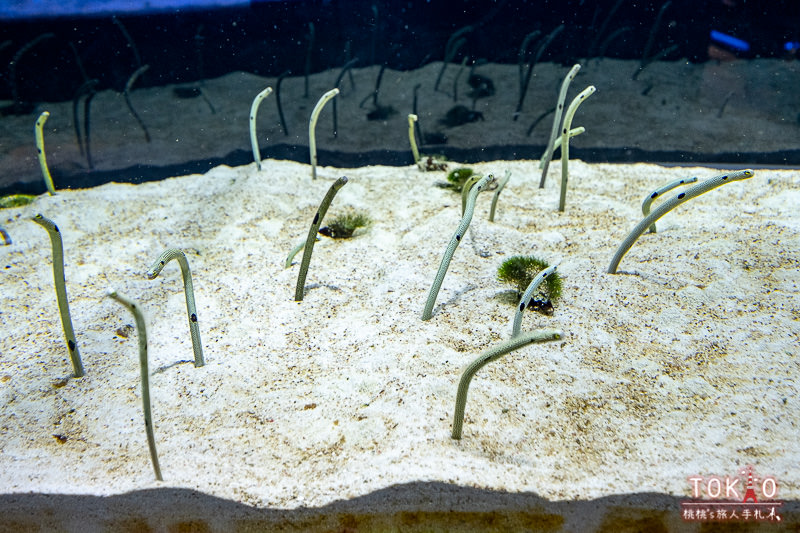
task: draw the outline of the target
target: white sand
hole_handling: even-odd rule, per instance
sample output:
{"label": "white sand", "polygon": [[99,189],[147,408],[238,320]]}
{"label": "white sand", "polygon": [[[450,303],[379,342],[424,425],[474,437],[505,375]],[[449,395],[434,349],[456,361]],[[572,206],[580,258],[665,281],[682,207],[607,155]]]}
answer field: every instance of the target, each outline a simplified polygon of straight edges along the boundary
{"label": "white sand", "polygon": [[[645,234],[622,261],[618,276],[604,273],[617,246],[641,217],[640,202],[653,189],[679,177],[716,175],[713,169],[669,169],[651,165],[588,165],[573,160],[566,212],[557,213],[560,164],[554,161],[545,191],[539,190],[536,161],[487,162],[474,169],[512,177],[499,202],[496,223],[486,221],[492,194],[481,194],[470,230],[456,251],[430,322],[419,319],[442,253],[459,220],[460,196],[435,186],[445,176],[408,167],[321,168],[315,182],[307,165],[267,160],[260,174],[253,165],[135,186],[115,184],[39,197],[31,206],[2,210],[2,221],[15,243],[0,248],[3,270],[0,303],[0,485],[5,493],[112,495],[153,488],[185,488],[259,508],[319,507],[406,483],[433,481],[451,486],[534,494],[553,501],[645,493],[689,497],[689,475],[725,475],[748,463],[779,480],[782,500],[798,499],[798,342],[800,338],[800,175],[790,171],[758,170],[751,180],[729,184],[682,205],[659,221],[657,234]],[[487,348],[509,338],[515,305],[507,288],[495,279],[500,261],[517,254],[534,254],[559,265],[565,288],[552,316],[525,314],[522,329],[557,328],[565,332],[561,341],[529,346],[483,368],[471,384],[462,441],[449,438],[459,371]],[[314,249],[303,303],[293,302],[300,255],[291,269],[282,268],[289,249],[306,236],[312,216],[334,177],[344,174],[351,180],[337,195],[326,219],[349,206],[367,211],[375,221],[368,231],[348,241],[321,240]],[[164,482],[155,481],[144,432],[136,335],[121,339],[114,331],[134,321],[128,310],[103,295],[109,285],[140,302],[148,320],[153,417]],[[49,238],[29,217],[38,213],[54,219],[64,235],[67,287],[86,376],[55,386],[71,374],[53,288]],[[179,268],[173,262],[152,282],[143,273],[167,246],[186,250],[192,271],[207,366],[194,369]]]}

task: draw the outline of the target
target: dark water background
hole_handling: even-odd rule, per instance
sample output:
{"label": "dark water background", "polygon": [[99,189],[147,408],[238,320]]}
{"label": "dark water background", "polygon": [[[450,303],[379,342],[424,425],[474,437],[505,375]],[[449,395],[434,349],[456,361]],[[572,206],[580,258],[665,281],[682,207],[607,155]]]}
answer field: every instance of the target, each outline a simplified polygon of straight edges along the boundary
{"label": "dark water background", "polygon": [[[314,1],[255,2],[243,8],[177,11],[140,15],[122,14],[118,17],[135,43],[140,61],[152,65],[148,73],[137,83],[138,87],[188,82],[219,76],[237,70],[274,77],[290,69],[295,75],[305,74],[310,45],[310,73],[337,68],[356,56],[360,67],[378,64],[397,70],[412,70],[432,61],[442,60],[448,39],[460,28],[474,27],[452,60],[459,63],[464,56],[484,61],[516,64],[521,43],[527,34],[538,29],[545,35],[563,23],[564,31],[539,59],[569,64],[581,58],[598,56],[640,60],[652,33],[651,56],[673,47],[664,60],[687,58],[694,63],[709,60],[710,31],[714,29],[746,41],[751,49],[743,52],[719,45],[740,58],[788,56],[784,43],[800,41],[800,3],[792,0],[761,2],[737,0],[716,1],[672,0],[665,9],[657,28],[653,28],[664,2],[603,0],[541,1],[481,1],[477,0],[385,1],[334,0]],[[83,16],[0,21],[0,41],[12,41],[0,51],[0,66],[7,66],[21,46],[42,34],[54,33],[26,53],[15,69],[21,97],[31,101],[69,100],[85,80],[76,60],[76,51],[86,75],[99,81],[97,88],[121,90],[139,62],[119,26],[110,16],[88,17]],[[0,84],[0,98],[12,98],[7,70]],[[604,40],[623,28],[623,32],[608,43]],[[311,23],[314,27],[313,43],[309,39]]]}

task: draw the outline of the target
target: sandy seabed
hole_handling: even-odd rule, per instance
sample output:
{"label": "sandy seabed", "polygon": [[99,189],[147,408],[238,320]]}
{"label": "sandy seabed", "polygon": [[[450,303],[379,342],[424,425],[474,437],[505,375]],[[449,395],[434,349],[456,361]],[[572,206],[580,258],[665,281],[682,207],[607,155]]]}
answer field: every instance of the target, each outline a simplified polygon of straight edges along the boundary
{"label": "sandy seabed", "polygon": [[[689,475],[737,475],[746,464],[778,481],[786,526],[798,521],[798,347],[800,343],[800,175],[795,171],[757,170],[751,180],[728,184],[678,207],[658,222],[658,234],[644,234],[622,261],[617,276],[605,273],[615,249],[641,217],[640,201],[656,188],[680,177],[710,178],[716,169],[571,163],[566,212],[557,212],[561,164],[553,162],[546,188],[540,191],[537,161],[498,161],[472,165],[478,171],[512,175],[499,200],[495,222],[487,222],[491,193],[480,195],[470,229],[456,251],[429,322],[419,318],[445,248],[460,219],[460,196],[439,186],[445,174],[408,167],[321,168],[314,182],[307,164],[267,160],[259,173],[254,164],[139,185],[108,184],[87,190],[68,190],[1,213],[14,244],[1,247],[0,344],[0,504],[8,524],[56,524],[66,530],[101,530],[110,523],[162,527],[171,519],[227,531],[230,521],[263,510],[340,512],[391,514],[416,510],[529,511],[533,501],[548,530],[585,530],[577,515],[608,525],[603,517],[619,506],[648,510],[667,528],[682,527],[676,502],[690,496]],[[516,301],[495,276],[504,258],[532,254],[558,265],[564,289],[552,316],[525,314],[522,330],[554,328],[564,331],[559,341],[527,346],[481,369],[471,384],[462,441],[450,439],[456,388],[462,369],[485,350],[509,338]],[[291,268],[283,268],[289,250],[306,236],[314,211],[335,177],[348,175],[326,218],[351,208],[368,212],[373,226],[348,241],[321,240],[314,249],[303,303],[293,301],[300,256]],[[63,233],[68,293],[86,376],[73,379],[56,305],[48,235],[29,218],[39,212],[55,221]],[[146,442],[142,412],[137,343],[130,312],[104,295],[109,285],[137,301],[147,316],[154,429],[164,481],[155,480]],[[206,366],[194,368],[179,267],[171,262],[156,280],[147,280],[145,270],[168,246],[184,249],[191,265]],[[173,507],[153,502],[153,494],[172,494]],[[124,505],[97,503],[131,495]],[[335,520],[318,527],[346,528]],[[570,509],[566,501],[592,504]]]}

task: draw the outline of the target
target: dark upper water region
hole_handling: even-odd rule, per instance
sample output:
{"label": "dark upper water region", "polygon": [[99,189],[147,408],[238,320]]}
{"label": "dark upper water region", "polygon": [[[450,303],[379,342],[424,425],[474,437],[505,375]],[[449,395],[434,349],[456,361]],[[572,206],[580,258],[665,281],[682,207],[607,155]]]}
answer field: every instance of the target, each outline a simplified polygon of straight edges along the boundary
{"label": "dark upper water region", "polygon": [[[0,18],[0,64],[6,67],[0,87],[0,98],[13,98],[11,84],[17,84],[18,97],[28,101],[68,100],[87,79],[98,79],[97,90],[112,88],[122,91],[132,72],[143,63],[150,65],[149,73],[138,82],[139,87],[191,82],[238,70],[271,77],[289,70],[296,75],[336,68],[357,57],[359,66],[382,65],[395,70],[412,70],[432,61],[443,60],[449,43],[453,61],[481,61],[517,64],[525,37],[538,30],[541,34],[530,41],[524,59],[569,64],[586,57],[686,59],[694,63],[727,56],[743,58],[796,56],[800,35],[800,4],[790,0],[751,2],[740,0],[597,1],[451,0],[365,2],[358,0],[294,1],[255,1],[240,7],[195,10],[193,0],[182,0],[186,7],[164,11],[76,16],[59,16],[29,19]],[[546,36],[563,24],[563,28],[547,47],[540,49]],[[128,1],[123,4],[157,6],[155,1]],[[21,49],[43,36],[47,36],[18,57]]]}

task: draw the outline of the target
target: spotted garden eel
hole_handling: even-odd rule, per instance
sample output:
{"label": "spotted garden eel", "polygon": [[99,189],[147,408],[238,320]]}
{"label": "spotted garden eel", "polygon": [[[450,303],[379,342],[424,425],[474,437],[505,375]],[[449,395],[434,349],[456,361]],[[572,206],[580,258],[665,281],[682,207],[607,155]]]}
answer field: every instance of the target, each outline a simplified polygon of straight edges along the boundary
{"label": "spotted garden eel", "polygon": [[151,143],[151,137],[145,124],[141,117],[135,109],[130,98],[130,94],[133,86],[137,79],[149,69],[149,65],[142,65],[131,75],[126,84],[123,94],[129,110],[137,122],[144,133],[146,142]]}
{"label": "spotted garden eel", "polygon": [[[581,134],[585,132],[585,127],[581,126],[580,127],[574,128],[569,131],[568,137],[571,138]],[[554,144],[554,151],[559,149],[562,143],[562,138],[560,135],[556,140]]]}
{"label": "spotted garden eel", "polygon": [[333,199],[338,191],[348,182],[348,178],[344,176],[337,179],[331,186],[323,199],[310,227],[304,248],[302,260],[295,291],[295,301],[302,301],[304,296],[304,290],[305,282],[315,241],[323,219]]}
{"label": "spotted garden eel", "polygon": [[409,135],[409,139],[412,152],[415,164],[419,165],[420,157],[418,148],[415,137],[414,126],[418,120],[418,116],[415,114],[408,114]]}
{"label": "spotted garden eel", "polygon": [[39,213],[31,219],[44,228],[49,234],[52,246],[54,282],[61,319],[69,353],[73,367],[75,378],[84,376],[84,371],[72,324],[65,282],[63,255],[63,245],[60,231],[54,222]]}
{"label": "spotted garden eel", "polygon": [[556,144],[556,139],[562,137],[558,135],[561,121],[563,114],[565,101],[569,86],[572,81],[576,76],[581,67],[581,64],[575,64],[571,69],[563,80],[559,94],[549,141],[545,152],[542,156],[539,167],[542,171],[539,188],[544,188],[546,177],[553,154],[557,148]]}
{"label": "spotted garden eel", "polygon": [[506,168],[503,178],[499,182],[497,188],[494,193],[491,204],[489,216],[488,220],[491,222],[494,222],[495,213],[496,209],[496,205],[500,194],[508,182],[511,176],[511,171]]}
{"label": "spotted garden eel", "polygon": [[316,149],[315,129],[319,114],[326,103],[334,97],[338,95],[340,91],[337,87],[325,93],[324,93],[317,103],[312,111],[309,124],[309,138],[310,160],[312,168],[312,179],[316,179],[317,154]]}
{"label": "spotted garden eel", "polygon": [[608,268],[607,272],[614,275],[622,258],[649,226],[673,209],[679,205],[689,200],[727,183],[751,178],[755,174],[751,168],[729,173],[721,174],[692,186],[684,192],[677,194],[657,207],[635,226],[621,244],[614,255]]}
{"label": "spotted garden eel", "polygon": [[144,417],[148,443],[151,458],[157,481],[163,481],[157,454],[152,421],[149,387],[148,356],[146,327],[143,315],[137,304],[125,296],[118,293],[112,288],[108,288],[107,295],[129,309],[134,316],[137,331],[139,348],[141,377],[142,397]]}
{"label": "spotted garden eel", "polygon": [[514,318],[512,330],[512,337],[516,337],[520,332],[523,311],[525,310],[530,302],[534,292],[543,281],[552,273],[556,271],[558,265],[553,265],[541,271],[537,275],[528,286],[522,296]]}
{"label": "spotted garden eel", "polygon": [[539,330],[531,332],[523,332],[512,338],[484,352],[467,367],[462,374],[457,391],[451,439],[461,440],[465,408],[468,390],[471,380],[479,369],[506,354],[532,343],[556,340],[562,337],[562,333],[557,330]]}
{"label": "spotted garden eel", "polygon": [[[284,267],[289,269],[292,265],[292,262],[294,258],[299,252],[303,250],[306,244],[306,239],[304,239],[296,245],[289,253],[285,262]],[[316,241],[321,240],[317,236]]]}
{"label": "spotted garden eel", "polygon": [[561,131],[561,152],[562,166],[561,164],[562,177],[559,204],[559,211],[563,212],[565,207],[565,203],[568,175],[569,145],[570,130],[573,117],[579,106],[583,101],[596,91],[595,87],[590,85],[575,97],[570,104],[565,115]]}
{"label": "spotted garden eel", "polygon": [[494,181],[494,176],[490,174],[479,180],[470,190],[462,218],[446,249],[428,296],[422,316],[422,320],[426,321],[431,318],[434,305],[454,252],[468,228],[472,218],[478,194]]}
{"label": "spotted garden eel", "polygon": [[267,87],[259,93],[254,99],[252,103],[249,118],[250,133],[251,145],[255,162],[259,171],[262,170],[260,151],[257,138],[256,129],[256,119],[258,110],[261,103],[266,97],[272,93],[272,87]]}
{"label": "spotted garden eel", "polygon": [[462,216],[464,215],[466,208],[467,201],[474,185],[479,182],[483,177],[479,174],[474,174],[467,179],[462,186],[461,194],[462,200],[462,211],[461,209]]}
{"label": "spotted garden eel", "polygon": [[51,175],[47,164],[44,146],[43,131],[43,127],[50,115],[49,111],[43,111],[35,123],[35,138],[38,154],[38,158],[46,186],[50,195],[55,195],[56,193]]}
{"label": "spotted garden eel", "polygon": [[[650,206],[653,200],[659,196],[681,185],[693,183],[697,182],[698,178],[696,176],[688,179],[680,179],[672,182],[662,187],[657,189],[644,200],[642,204],[642,212],[645,217],[650,213]],[[656,233],[657,230],[654,222],[649,228],[649,233]]]}
{"label": "spotted garden eel", "polygon": [[204,358],[200,336],[194,296],[193,290],[192,277],[187,258],[181,250],[174,248],[169,248],[163,252],[146,273],[148,279],[152,280],[155,279],[169,261],[173,259],[177,260],[181,269],[184,285],[186,305],[195,360],[195,367],[200,367],[204,366]]}
{"label": "spotted garden eel", "polygon": [[0,228],[0,237],[2,237],[3,241],[3,245],[7,246],[12,244],[12,240],[10,236],[6,230],[1,225]]}

